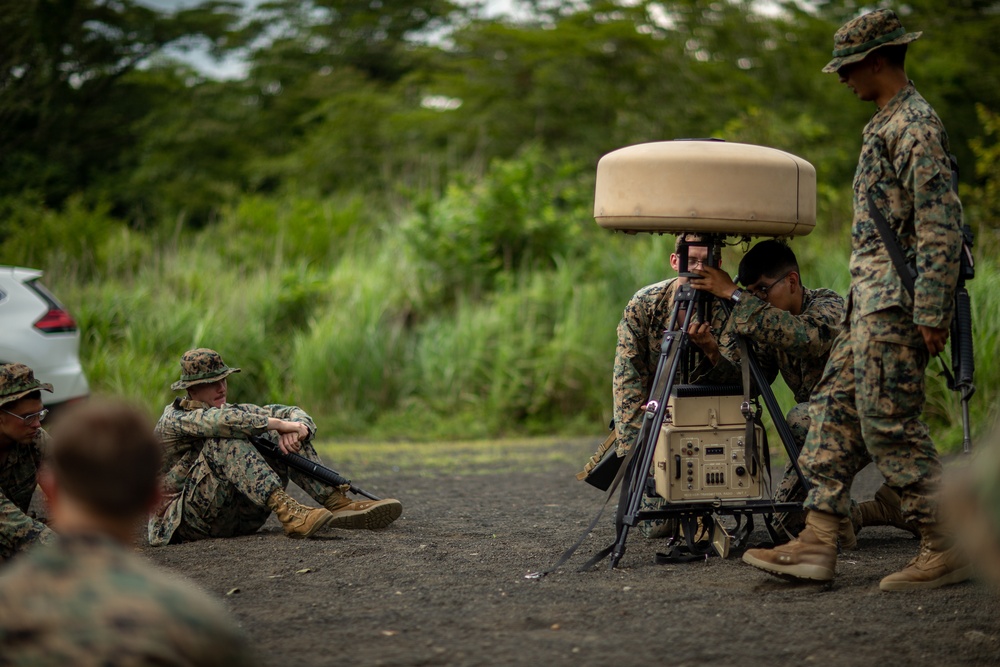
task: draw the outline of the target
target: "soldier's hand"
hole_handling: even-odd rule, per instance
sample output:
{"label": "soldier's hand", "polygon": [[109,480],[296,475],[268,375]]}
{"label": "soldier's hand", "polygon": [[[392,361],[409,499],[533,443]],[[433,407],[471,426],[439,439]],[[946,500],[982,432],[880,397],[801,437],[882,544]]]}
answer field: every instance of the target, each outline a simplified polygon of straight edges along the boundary
{"label": "soldier's hand", "polygon": [[693,270],[698,276],[689,279],[691,286],[697,290],[709,292],[715,296],[728,299],[737,288],[736,285],[727,273],[719,269],[711,267],[703,266],[702,268]]}
{"label": "soldier's hand", "polygon": [[294,453],[298,453],[301,449],[301,441],[300,441],[298,432],[291,432],[287,433],[281,433],[279,436],[279,447],[285,454]]}
{"label": "soldier's hand", "polygon": [[718,343],[711,331],[711,326],[707,323],[694,323],[689,326],[688,333],[690,340],[697,345],[714,365],[718,363],[720,355]]}
{"label": "soldier's hand", "polygon": [[292,453],[297,453],[301,448],[301,442],[309,437],[309,431],[307,426],[300,422],[287,421],[274,418],[269,418],[268,423],[268,429],[275,431],[279,434],[279,447],[285,454]]}
{"label": "soldier's hand", "polygon": [[949,330],[946,328],[940,328],[921,325],[917,326],[923,338],[926,346],[931,356],[935,355],[943,351],[949,335]]}

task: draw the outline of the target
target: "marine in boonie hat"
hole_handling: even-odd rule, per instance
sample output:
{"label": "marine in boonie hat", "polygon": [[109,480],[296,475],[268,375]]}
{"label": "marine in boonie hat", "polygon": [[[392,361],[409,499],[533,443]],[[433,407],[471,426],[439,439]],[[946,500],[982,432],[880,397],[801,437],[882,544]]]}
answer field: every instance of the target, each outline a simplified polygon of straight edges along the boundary
{"label": "marine in boonie hat", "polygon": [[843,66],[859,62],[875,49],[887,46],[907,44],[919,38],[923,32],[906,32],[893,10],[881,9],[863,15],[848,22],[835,33],[834,42],[833,59],[821,70],[826,73],[834,73]]}
{"label": "marine in boonie hat", "polygon": [[182,372],[181,378],[170,386],[172,390],[182,390],[195,385],[215,382],[228,376],[233,373],[241,372],[241,368],[228,367],[216,351],[206,348],[197,348],[185,352],[180,361]]}
{"label": "marine in boonie hat", "polygon": [[0,364],[0,406],[16,401],[30,393],[39,390],[44,390],[51,393],[53,389],[52,385],[38,381],[34,376],[32,369],[23,364],[18,363]]}

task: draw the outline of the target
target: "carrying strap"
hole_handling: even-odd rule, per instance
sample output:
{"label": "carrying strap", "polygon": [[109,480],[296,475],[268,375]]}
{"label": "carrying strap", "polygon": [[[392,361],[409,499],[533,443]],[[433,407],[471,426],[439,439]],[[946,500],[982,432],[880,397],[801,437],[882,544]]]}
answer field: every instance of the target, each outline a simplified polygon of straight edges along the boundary
{"label": "carrying strap", "polygon": [[885,246],[900,278],[903,285],[912,298],[914,296],[916,272],[915,267],[906,261],[903,251],[896,236],[889,226],[886,220],[877,207],[869,189],[866,193],[869,212],[874,221]]}
{"label": "carrying strap", "polygon": [[[527,574],[524,578],[531,579],[540,579],[563,566],[569,560],[595,528],[607,506],[622,480],[638,448],[637,446],[632,446],[628,451],[614,479],[608,488],[605,499],[596,515],[577,541],[552,565],[547,569]],[[599,554],[601,558],[593,559],[579,569],[585,571],[604,558],[610,552],[614,545],[612,544]],[[610,437],[613,441],[614,433]]]}
{"label": "carrying strap", "polygon": [[[912,299],[915,299],[914,295],[915,291],[916,268],[906,260],[898,239],[877,207],[869,190],[866,194],[869,212],[875,223],[881,237],[904,287]],[[954,386],[955,382],[954,375],[939,352],[938,357],[941,363],[942,369],[949,386]]]}

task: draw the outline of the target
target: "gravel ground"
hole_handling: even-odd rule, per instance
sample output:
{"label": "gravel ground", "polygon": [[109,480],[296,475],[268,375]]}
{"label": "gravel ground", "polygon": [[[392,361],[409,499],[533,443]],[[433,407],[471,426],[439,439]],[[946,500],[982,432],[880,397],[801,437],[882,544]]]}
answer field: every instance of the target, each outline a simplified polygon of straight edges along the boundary
{"label": "gravel ground", "polygon": [[[356,483],[374,493],[402,500],[404,515],[389,529],[378,532],[331,531],[318,539],[298,541],[285,538],[273,516],[257,535],[141,550],[154,561],[188,576],[224,600],[268,665],[568,665],[711,664],[936,665],[1000,665],[1000,597],[993,588],[975,581],[934,591],[892,594],[878,591],[879,578],[900,568],[916,553],[918,542],[900,530],[870,527],[859,534],[860,549],[842,554],[833,584],[791,584],[744,565],[737,555],[674,565],[656,565],[653,560],[663,541],[644,539],[634,530],[618,569],[575,570],[615,536],[611,519],[606,516],[567,567],[537,581],[524,576],[551,564],[577,539],[600,507],[604,494],[574,478],[575,467],[592,453],[594,443],[576,440],[539,445],[547,450],[518,475],[486,465],[458,475],[410,466],[403,472],[390,465],[369,471]],[[853,493],[860,501],[871,497],[881,478],[869,468],[856,481]]]}

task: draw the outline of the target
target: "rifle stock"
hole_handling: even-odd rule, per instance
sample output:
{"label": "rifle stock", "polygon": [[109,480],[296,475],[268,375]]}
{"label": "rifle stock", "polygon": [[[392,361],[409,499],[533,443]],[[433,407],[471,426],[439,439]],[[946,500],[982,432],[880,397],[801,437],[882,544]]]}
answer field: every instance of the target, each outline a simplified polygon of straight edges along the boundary
{"label": "rifle stock", "polygon": [[284,453],[277,444],[259,436],[250,436],[249,440],[263,455],[279,460],[313,478],[336,487],[347,485],[351,492],[376,501],[381,499],[352,484],[350,480],[346,479],[336,471],[314,462],[296,453]]}

